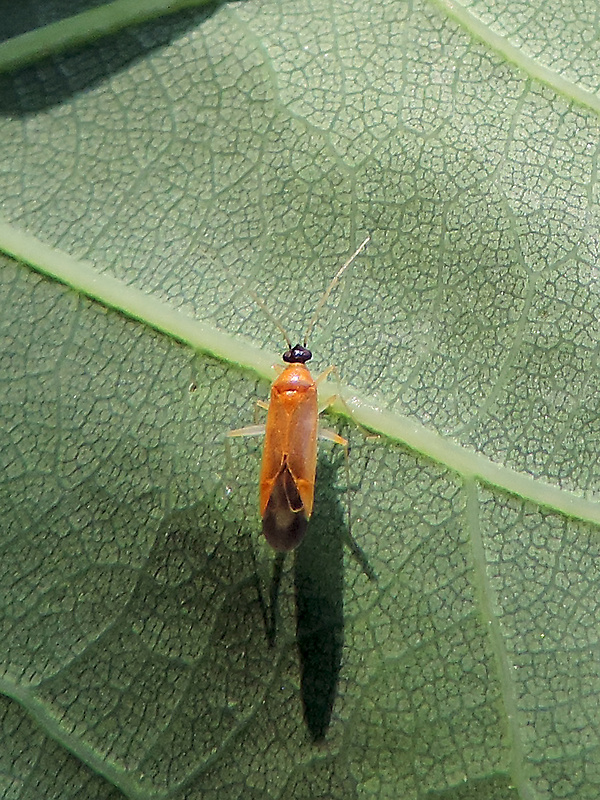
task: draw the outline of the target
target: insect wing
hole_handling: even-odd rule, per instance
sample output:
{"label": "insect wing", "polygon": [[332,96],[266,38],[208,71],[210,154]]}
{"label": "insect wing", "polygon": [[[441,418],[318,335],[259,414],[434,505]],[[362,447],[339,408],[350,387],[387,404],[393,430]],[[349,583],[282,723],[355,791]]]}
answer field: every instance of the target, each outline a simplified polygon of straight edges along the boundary
{"label": "insect wing", "polygon": [[294,549],[300,543],[306,532],[308,518],[298,488],[286,461],[283,466],[274,483],[263,517],[263,533],[268,542],[275,550],[284,552]]}

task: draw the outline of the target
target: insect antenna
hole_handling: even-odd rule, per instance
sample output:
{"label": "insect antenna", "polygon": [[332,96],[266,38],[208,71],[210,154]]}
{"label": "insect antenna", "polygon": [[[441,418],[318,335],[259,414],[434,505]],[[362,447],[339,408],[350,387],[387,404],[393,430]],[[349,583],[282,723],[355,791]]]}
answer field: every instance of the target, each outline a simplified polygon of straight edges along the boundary
{"label": "insect antenna", "polygon": [[259,307],[267,317],[277,328],[281,333],[289,349],[292,349],[291,341],[285,329],[281,323],[271,312],[266,305],[251,289],[249,293],[252,299]]}
{"label": "insect antenna", "polygon": [[305,348],[315,324],[323,307],[327,301],[331,293],[339,281],[345,271],[365,248],[370,241],[371,238],[369,234],[357,249],[343,265],[339,269],[331,281],[328,287],[323,294],[316,307],[312,317],[309,322],[305,332],[303,342]]}

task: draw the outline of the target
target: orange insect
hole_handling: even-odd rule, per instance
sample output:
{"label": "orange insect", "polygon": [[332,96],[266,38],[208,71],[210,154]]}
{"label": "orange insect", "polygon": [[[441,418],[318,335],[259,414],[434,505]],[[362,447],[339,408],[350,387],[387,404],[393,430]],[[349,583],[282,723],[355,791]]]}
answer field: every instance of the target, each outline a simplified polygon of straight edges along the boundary
{"label": "orange insect", "polygon": [[[318,427],[319,408],[317,387],[335,368],[331,367],[314,380],[306,364],[313,356],[306,346],[308,338],[323,306],[344,272],[368,244],[371,237],[367,237],[334,277],[318,303],[303,340],[305,344],[292,346],[288,336],[277,321],[273,320],[283,333],[289,349],[283,354],[283,360],[287,365],[272,383],[269,404],[258,403],[268,409],[266,424],[229,431],[228,436],[240,436],[265,434],[260,480],[260,494],[259,503],[263,532],[270,545],[277,551],[286,552],[298,546],[303,538],[313,509],[317,454],[317,438],[324,438],[344,446],[347,451],[348,441],[334,432]],[[327,409],[334,401],[336,396],[328,398],[323,407]],[[259,305],[271,316],[259,300],[255,298]]]}

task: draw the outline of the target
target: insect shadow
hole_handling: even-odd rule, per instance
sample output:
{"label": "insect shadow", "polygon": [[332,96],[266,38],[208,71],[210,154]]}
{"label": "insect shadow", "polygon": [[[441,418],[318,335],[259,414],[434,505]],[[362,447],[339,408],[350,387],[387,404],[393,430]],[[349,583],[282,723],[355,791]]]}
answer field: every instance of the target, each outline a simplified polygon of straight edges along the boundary
{"label": "insect shadow", "polygon": [[343,562],[345,541],[348,535],[347,524],[347,510],[343,503],[344,492],[340,495],[334,484],[339,462],[329,454],[321,454],[318,459],[318,479],[314,510],[306,539],[295,553],[294,576],[297,614],[296,631],[301,673],[301,697],[306,725],[314,742],[323,739],[329,726],[340,674],[344,636],[343,592],[344,586]]}
{"label": "insect shadow", "polygon": [[[149,630],[162,629],[156,622],[163,612],[170,626],[178,620],[186,634],[178,644],[183,658],[193,672],[203,658],[222,666],[211,672],[211,686],[216,687],[224,680],[233,694],[231,675],[238,672],[240,663],[250,654],[248,669],[257,663],[256,654],[265,648],[265,633],[259,619],[265,615],[262,603],[256,601],[257,574],[252,570],[251,544],[246,548],[239,545],[245,539],[241,530],[222,519],[211,504],[199,504],[176,512],[165,522],[147,566],[147,576],[139,581],[140,607],[135,618],[148,616]],[[336,486],[343,455],[327,453],[319,454],[314,511],[304,540],[294,553],[293,573],[296,605],[296,643],[299,655],[302,705],[305,723],[312,741],[319,742],[324,738],[329,727],[340,675],[344,635],[343,590],[344,586],[343,561],[348,530],[345,491]],[[258,695],[270,679],[268,670],[254,674]],[[277,614],[277,591],[273,581],[269,612],[274,622]],[[247,675],[239,689],[240,704],[247,690]],[[173,648],[172,638],[167,637],[169,648]],[[232,592],[232,578],[237,588]],[[195,724],[203,724],[199,716]]]}
{"label": "insect shadow", "polygon": [[[318,476],[314,509],[306,537],[295,552],[293,569],[296,604],[296,636],[301,672],[301,697],[306,725],[313,741],[317,742],[323,739],[329,726],[338,685],[342,657],[344,624],[343,607],[343,549],[347,534],[346,512],[334,484],[338,466],[329,455],[320,454],[318,458]],[[270,602],[271,621],[269,637],[274,642],[278,592],[284,553],[275,556]]]}

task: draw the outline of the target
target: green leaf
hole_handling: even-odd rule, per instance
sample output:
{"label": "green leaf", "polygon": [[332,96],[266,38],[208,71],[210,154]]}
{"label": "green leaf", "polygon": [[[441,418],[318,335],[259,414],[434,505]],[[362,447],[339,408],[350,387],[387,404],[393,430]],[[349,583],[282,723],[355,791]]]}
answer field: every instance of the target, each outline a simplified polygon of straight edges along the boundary
{"label": "green leaf", "polygon": [[[596,798],[600,779],[598,541],[598,287],[597,74],[594,21],[565,6],[531,6],[528,17],[507,7],[348,2],[278,4],[250,0],[125,28],[124,3],[97,6],[69,19],[42,19],[43,53],[90,43],[16,72],[5,71],[36,56],[24,22],[0,48],[0,162],[4,177],[1,204],[0,563],[3,712],[0,791],[5,797],[168,798]],[[350,483],[354,534],[378,578],[372,582],[346,550],[346,476],[343,456],[323,444],[310,534],[280,576],[276,647],[269,648],[264,624],[273,555],[261,539],[256,500],[260,442],[235,439],[228,457],[224,433],[253,422],[253,402],[265,397],[281,341],[278,332],[250,297],[255,291],[294,337],[300,336],[328,281],[368,232],[373,239],[332,295],[311,337],[316,373],[335,363],[342,378],[339,426],[351,440]],[[157,15],[156,3],[140,4],[130,20]]]}

